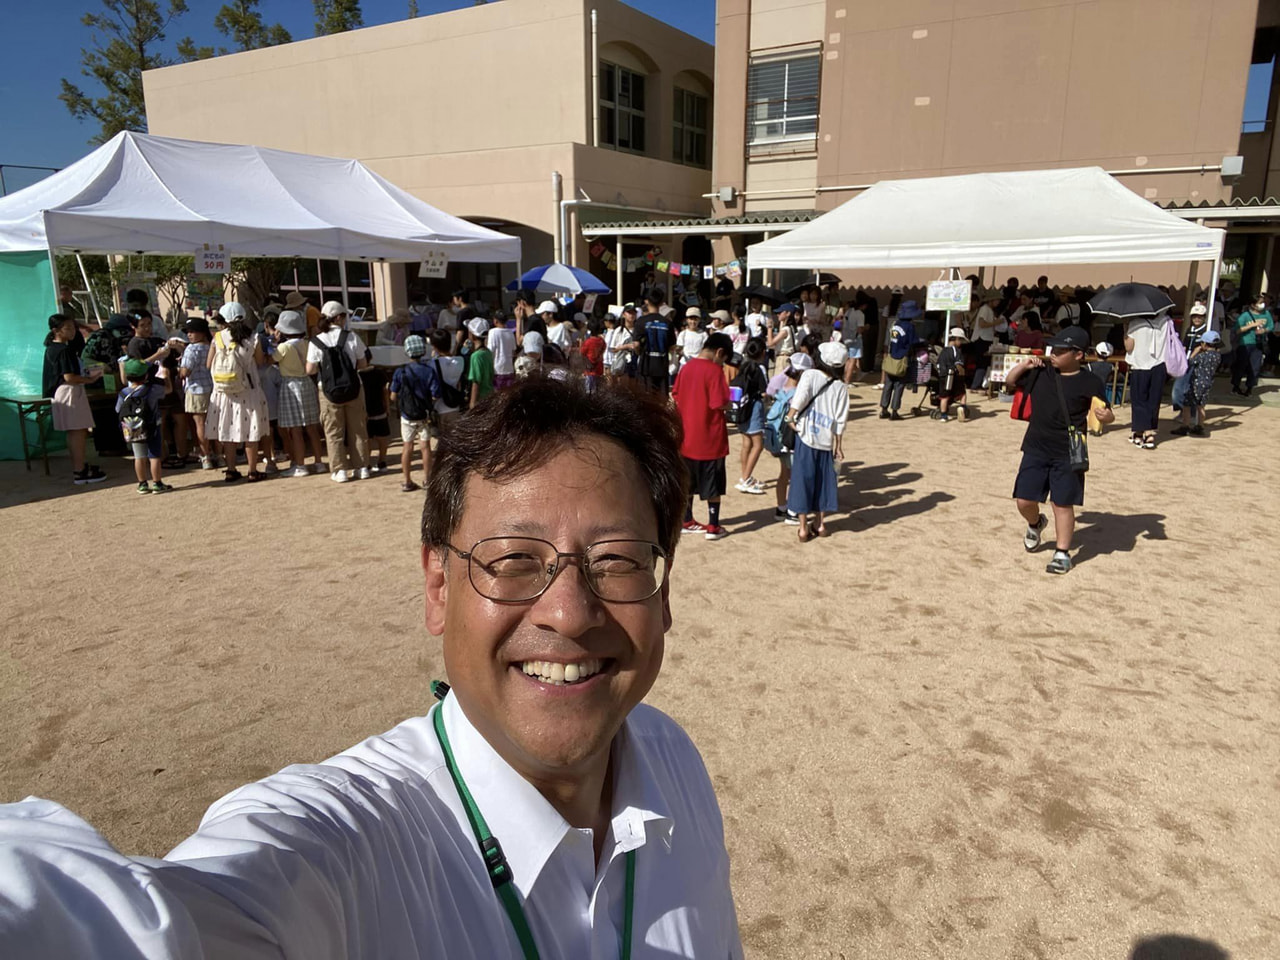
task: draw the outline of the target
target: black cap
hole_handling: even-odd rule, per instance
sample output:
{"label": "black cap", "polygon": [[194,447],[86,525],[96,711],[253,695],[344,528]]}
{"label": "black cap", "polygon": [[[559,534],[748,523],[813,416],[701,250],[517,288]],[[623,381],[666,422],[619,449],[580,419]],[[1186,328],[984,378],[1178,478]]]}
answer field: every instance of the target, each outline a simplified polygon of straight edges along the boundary
{"label": "black cap", "polygon": [[187,333],[197,332],[206,335],[210,335],[210,328],[206,319],[197,317],[189,319],[185,324],[184,328]]}
{"label": "black cap", "polygon": [[1057,348],[1069,348],[1087,352],[1091,344],[1089,333],[1083,328],[1073,325],[1062,329],[1057,335],[1045,339],[1045,345]]}

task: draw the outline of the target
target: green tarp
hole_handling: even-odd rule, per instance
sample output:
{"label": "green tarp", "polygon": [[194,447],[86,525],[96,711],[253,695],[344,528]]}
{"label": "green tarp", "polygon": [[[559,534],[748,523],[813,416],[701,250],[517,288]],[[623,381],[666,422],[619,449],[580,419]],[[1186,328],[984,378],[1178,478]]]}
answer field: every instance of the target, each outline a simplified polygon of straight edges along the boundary
{"label": "green tarp", "polygon": [[[56,299],[47,252],[0,253],[0,397],[37,396],[41,393],[44,351],[44,341],[48,333],[48,318],[56,309]],[[13,405],[0,404],[0,459],[21,459],[23,450],[19,423]],[[34,424],[27,424],[28,437],[34,442],[36,436]]]}

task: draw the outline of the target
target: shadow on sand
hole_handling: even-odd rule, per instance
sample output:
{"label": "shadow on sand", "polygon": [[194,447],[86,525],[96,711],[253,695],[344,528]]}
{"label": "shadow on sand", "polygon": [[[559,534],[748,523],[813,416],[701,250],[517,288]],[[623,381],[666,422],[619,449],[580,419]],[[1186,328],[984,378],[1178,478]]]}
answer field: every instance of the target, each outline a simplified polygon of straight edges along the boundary
{"label": "shadow on sand", "polygon": [[1126,553],[1132,551],[1139,540],[1167,540],[1164,524],[1165,516],[1157,514],[1143,514],[1127,515],[1085,511],[1078,514],[1075,540],[1077,547],[1074,563],[1079,564],[1100,556],[1121,552]]}
{"label": "shadow on sand", "polygon": [[1214,942],[1192,937],[1170,934],[1141,939],[1135,944],[1129,960],[1229,960],[1230,953]]}

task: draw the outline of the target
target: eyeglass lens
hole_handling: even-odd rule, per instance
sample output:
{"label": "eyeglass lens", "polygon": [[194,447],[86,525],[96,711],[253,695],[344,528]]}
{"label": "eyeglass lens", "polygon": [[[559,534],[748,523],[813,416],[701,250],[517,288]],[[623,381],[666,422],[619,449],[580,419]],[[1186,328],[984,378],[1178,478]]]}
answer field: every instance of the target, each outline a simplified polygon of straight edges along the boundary
{"label": "eyeglass lens", "polygon": [[[557,548],[549,542],[531,538],[496,538],[479,541],[472,549],[469,570],[471,581],[477,592],[489,599],[502,602],[518,602],[535,598],[546,588],[557,567]],[[582,565],[589,588],[603,600],[614,602],[637,602],[653,596],[665,580],[667,559],[656,545],[647,541],[614,540],[592,543],[585,552]]]}

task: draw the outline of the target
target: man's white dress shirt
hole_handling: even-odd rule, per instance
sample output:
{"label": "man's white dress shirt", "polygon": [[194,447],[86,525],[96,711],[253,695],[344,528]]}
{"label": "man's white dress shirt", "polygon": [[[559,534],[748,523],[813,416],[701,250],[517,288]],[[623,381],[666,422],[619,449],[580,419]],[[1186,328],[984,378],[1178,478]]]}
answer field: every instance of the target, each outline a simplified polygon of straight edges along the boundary
{"label": "man's white dress shirt", "polygon": [[[293,960],[436,958],[455,960],[521,960],[521,949],[484,866],[428,715],[401,724],[318,765],[295,765],[215,801],[195,834],[161,860],[125,857],[65,807],[42,799],[0,806],[0,957],[125,958],[289,958]],[[742,954],[731,893],[721,817],[703,761],[687,736],[668,716],[642,704],[631,713],[614,743],[613,817],[598,868],[590,830],[571,828],[535,788],[509,767],[471,725],[453,695],[440,708],[459,769],[494,836],[500,840],[542,960],[619,957],[624,913],[625,852],[636,850],[633,958],[740,958]]]}

